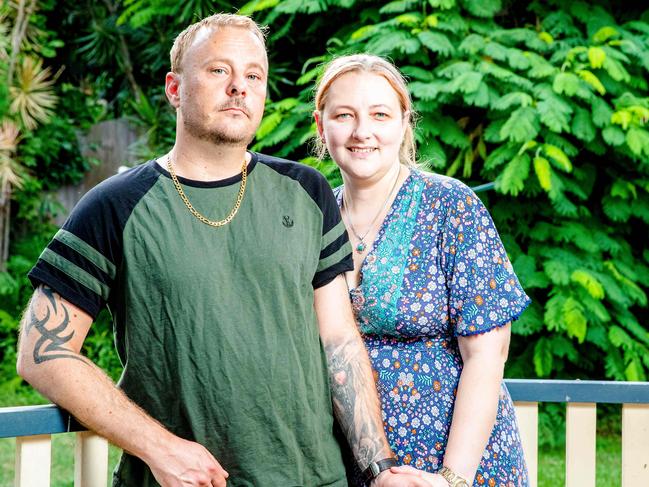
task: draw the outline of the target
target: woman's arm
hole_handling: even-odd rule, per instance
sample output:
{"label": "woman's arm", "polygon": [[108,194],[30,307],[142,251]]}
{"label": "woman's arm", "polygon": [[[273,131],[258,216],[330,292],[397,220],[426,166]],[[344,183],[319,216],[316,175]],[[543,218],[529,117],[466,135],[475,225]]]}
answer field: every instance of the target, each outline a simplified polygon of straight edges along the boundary
{"label": "woman's arm", "polygon": [[511,322],[505,325],[477,335],[458,337],[459,348],[464,364],[460,377],[446,452],[444,458],[444,465],[465,479],[471,484],[495,423],[504,368],[508,353],[511,329]]}

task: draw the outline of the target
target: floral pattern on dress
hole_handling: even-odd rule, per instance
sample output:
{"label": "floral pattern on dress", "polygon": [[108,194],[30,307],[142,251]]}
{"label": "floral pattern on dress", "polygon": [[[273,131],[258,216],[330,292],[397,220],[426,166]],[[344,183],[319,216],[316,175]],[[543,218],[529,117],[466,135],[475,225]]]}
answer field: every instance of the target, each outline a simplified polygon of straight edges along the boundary
{"label": "floral pattern on dress", "polygon": [[[431,472],[437,472],[442,466],[462,364],[457,337],[483,333],[517,319],[530,302],[519,283],[489,213],[476,195],[466,185],[452,178],[412,170],[400,189],[361,267],[360,285],[349,291],[356,319],[365,342],[374,371],[383,412],[384,427],[392,448],[401,463]],[[476,474],[474,486],[529,486],[528,476],[512,402],[506,387],[502,383],[496,421]],[[342,191],[338,189],[336,193],[340,204]]]}

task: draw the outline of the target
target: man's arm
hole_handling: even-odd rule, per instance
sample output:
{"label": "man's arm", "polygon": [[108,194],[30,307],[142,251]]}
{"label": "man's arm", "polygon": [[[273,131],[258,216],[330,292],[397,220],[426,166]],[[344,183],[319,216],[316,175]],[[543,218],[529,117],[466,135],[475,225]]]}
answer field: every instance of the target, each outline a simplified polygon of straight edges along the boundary
{"label": "man's arm", "polygon": [[[364,471],[371,462],[387,458],[394,457],[384,432],[380,406],[370,363],[364,344],[356,327],[349,300],[347,287],[343,275],[339,276],[331,282],[315,290],[315,308],[318,319],[320,335],[327,358],[335,413],[339,423],[348,441],[360,469]],[[384,486],[392,485],[404,487],[409,486],[427,485],[424,480],[408,475],[401,477],[385,470],[377,479],[376,484]]]}
{"label": "man's arm", "polygon": [[172,434],[129,399],[98,367],[79,353],[92,322],[92,318],[85,312],[64,299],[49,287],[38,286],[25,312],[21,323],[17,367],[18,373],[45,396],[71,413],[83,424],[126,451],[140,458],[148,464],[158,482],[164,486],[225,486],[227,474],[214,458],[202,445],[182,439]]}

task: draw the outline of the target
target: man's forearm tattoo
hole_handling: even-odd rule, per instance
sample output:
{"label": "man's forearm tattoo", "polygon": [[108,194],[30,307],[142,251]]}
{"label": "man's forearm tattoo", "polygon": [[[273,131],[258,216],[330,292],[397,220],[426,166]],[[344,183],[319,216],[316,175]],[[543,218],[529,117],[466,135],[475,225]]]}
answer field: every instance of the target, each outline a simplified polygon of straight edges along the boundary
{"label": "man's forearm tattoo", "polygon": [[48,287],[41,287],[36,292],[44,295],[47,299],[45,315],[41,320],[36,315],[36,306],[31,302],[29,317],[24,332],[29,333],[33,328],[38,333],[39,337],[34,345],[33,354],[34,363],[39,364],[49,360],[61,358],[70,358],[79,360],[85,363],[83,359],[72,351],[63,347],[74,337],[74,331],[69,330],[70,320],[69,318],[70,314],[66,305],[62,302],[57,303],[56,298],[52,289]]}
{"label": "man's forearm tattoo", "polygon": [[368,465],[380,455],[385,455],[389,450],[384,438],[383,427],[376,397],[376,392],[369,366],[363,367],[363,359],[366,354],[362,341],[355,337],[343,343],[325,346],[329,369],[335,413],[355,456],[360,468],[364,470]]}

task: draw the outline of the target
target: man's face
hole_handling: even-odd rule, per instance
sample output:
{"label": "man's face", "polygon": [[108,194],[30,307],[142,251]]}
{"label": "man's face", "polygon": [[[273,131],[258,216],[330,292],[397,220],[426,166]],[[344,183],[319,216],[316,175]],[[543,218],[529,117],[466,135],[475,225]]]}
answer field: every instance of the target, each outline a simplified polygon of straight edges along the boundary
{"label": "man's face", "polygon": [[[179,84],[177,100],[171,102],[177,107],[185,130],[193,137],[219,144],[247,146],[251,142],[263,116],[266,93],[268,67],[266,53],[260,40],[248,30],[237,27],[227,27],[216,30],[205,28],[198,32],[193,42],[186,51],[182,60],[182,73],[176,76]],[[168,95],[170,79],[168,74],[167,83]]]}

